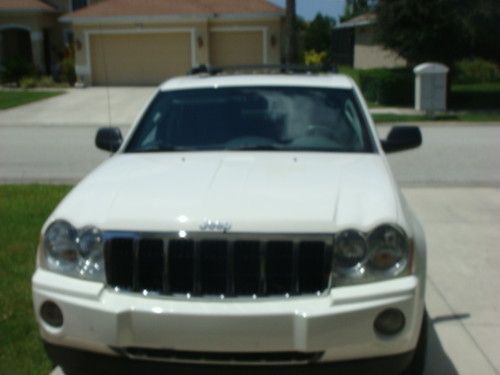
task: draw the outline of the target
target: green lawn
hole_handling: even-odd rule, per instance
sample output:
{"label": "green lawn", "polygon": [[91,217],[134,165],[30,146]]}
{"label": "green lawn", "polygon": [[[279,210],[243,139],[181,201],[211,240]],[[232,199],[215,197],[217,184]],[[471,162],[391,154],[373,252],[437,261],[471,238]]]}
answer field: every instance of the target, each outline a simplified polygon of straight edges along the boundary
{"label": "green lawn", "polygon": [[421,115],[409,115],[387,114],[373,114],[372,116],[375,123],[396,122],[441,122],[445,121],[454,122],[500,122],[500,112],[459,112],[461,113],[441,114],[432,117]]}
{"label": "green lawn", "polygon": [[50,212],[70,188],[65,186],[52,186],[33,185],[29,186],[0,186],[0,319],[0,374],[23,374],[45,375],[49,373],[51,365],[42,348],[33,314],[31,298],[31,285],[30,280],[35,264],[35,253],[41,227]]}
{"label": "green lawn", "polygon": [[2,110],[19,106],[33,102],[53,97],[60,95],[64,93],[63,91],[40,91],[18,90],[0,90],[0,110]]}

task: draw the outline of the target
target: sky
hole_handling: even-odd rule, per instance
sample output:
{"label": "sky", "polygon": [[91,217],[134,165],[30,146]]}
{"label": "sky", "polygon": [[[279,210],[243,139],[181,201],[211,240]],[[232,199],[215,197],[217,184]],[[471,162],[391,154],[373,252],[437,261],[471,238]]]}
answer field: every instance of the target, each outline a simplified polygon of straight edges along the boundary
{"label": "sky", "polygon": [[[336,18],[343,13],[344,10],[345,0],[296,0],[297,14],[307,20],[312,20],[318,12]],[[284,7],[286,0],[268,0],[271,2]]]}

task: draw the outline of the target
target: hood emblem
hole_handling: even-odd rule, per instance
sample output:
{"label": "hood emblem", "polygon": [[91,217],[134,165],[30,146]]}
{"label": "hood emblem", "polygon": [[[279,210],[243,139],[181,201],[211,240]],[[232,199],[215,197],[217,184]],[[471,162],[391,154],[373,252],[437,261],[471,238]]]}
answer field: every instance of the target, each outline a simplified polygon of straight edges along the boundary
{"label": "hood emblem", "polygon": [[199,228],[203,231],[216,232],[220,232],[224,233],[229,232],[231,228],[231,224],[229,222],[225,222],[217,220],[215,220],[205,219],[203,223],[201,224]]}

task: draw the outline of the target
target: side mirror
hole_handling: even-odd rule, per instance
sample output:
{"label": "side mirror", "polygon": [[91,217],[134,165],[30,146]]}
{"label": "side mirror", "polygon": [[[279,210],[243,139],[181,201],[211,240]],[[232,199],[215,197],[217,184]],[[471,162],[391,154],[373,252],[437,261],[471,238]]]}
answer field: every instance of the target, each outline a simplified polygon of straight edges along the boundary
{"label": "side mirror", "polygon": [[116,152],[120,147],[123,141],[121,132],[119,128],[115,127],[108,127],[104,128],[100,128],[96,134],[95,143],[98,149],[112,152]]}
{"label": "side mirror", "polygon": [[419,147],[422,143],[422,136],[421,132],[419,128],[415,126],[396,126],[391,129],[386,140],[382,140],[382,146],[384,151],[388,153],[406,150]]}

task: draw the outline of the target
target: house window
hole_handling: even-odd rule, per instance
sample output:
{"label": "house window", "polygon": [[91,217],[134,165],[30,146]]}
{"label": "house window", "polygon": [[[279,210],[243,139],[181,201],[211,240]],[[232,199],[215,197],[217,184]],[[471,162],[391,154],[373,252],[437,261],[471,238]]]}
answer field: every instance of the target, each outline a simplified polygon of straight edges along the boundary
{"label": "house window", "polygon": [[74,11],[78,10],[79,9],[87,6],[88,4],[88,0],[71,0],[71,10]]}

